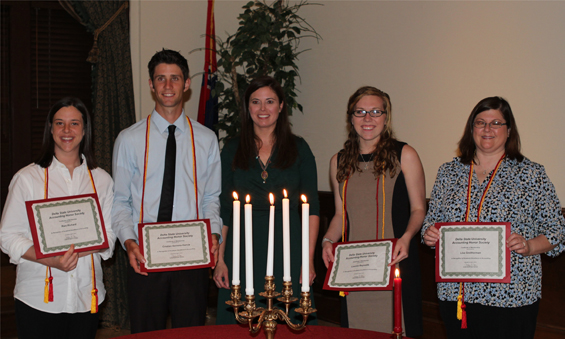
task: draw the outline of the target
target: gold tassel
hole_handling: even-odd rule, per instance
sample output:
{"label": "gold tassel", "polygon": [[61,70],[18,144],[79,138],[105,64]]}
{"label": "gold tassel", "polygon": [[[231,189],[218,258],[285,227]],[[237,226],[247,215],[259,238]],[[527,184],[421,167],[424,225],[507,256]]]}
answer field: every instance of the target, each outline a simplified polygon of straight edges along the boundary
{"label": "gold tassel", "polygon": [[94,263],[93,254],[91,254],[91,276],[92,280],[91,301],[91,313],[97,313],[98,311],[98,291],[96,287],[96,279]]}
{"label": "gold tassel", "polygon": [[458,320],[462,320],[462,283],[460,283],[459,292],[459,294],[457,298],[457,318]]}
{"label": "gold tassel", "polygon": [[90,291],[92,296],[91,299],[91,313],[97,313],[98,311],[98,294],[97,296],[98,291],[96,288]]}
{"label": "gold tassel", "polygon": [[45,282],[44,293],[44,303],[49,303],[49,277],[48,275],[49,269],[47,266]]}

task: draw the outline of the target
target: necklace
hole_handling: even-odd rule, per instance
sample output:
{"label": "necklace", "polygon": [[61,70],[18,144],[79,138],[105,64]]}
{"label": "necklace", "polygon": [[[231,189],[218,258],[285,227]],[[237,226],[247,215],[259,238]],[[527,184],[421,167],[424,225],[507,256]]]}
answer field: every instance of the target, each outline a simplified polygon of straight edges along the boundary
{"label": "necklace", "polygon": [[262,160],[261,160],[257,150],[257,154],[256,159],[257,159],[262,170],[261,175],[262,180],[263,178],[263,183],[265,183],[267,178],[268,178],[268,174],[267,169],[269,165],[271,162],[270,160],[273,154],[274,148],[275,147],[272,147],[271,152],[267,161],[266,164],[263,164]]}
{"label": "necklace", "polygon": [[370,156],[368,160],[365,159],[365,155],[364,154],[360,154],[360,155],[362,159],[365,164],[365,166],[364,170],[367,170],[368,168],[368,164],[373,158],[373,154],[370,154]]}

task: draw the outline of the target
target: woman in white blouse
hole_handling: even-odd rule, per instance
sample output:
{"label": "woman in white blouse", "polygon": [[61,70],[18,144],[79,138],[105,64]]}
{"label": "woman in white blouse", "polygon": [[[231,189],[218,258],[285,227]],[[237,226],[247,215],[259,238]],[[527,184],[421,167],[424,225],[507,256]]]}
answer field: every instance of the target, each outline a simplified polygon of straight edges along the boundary
{"label": "woman in white blouse", "polygon": [[[11,181],[0,224],[0,249],[10,257],[10,262],[18,266],[14,293],[18,338],[94,338],[98,327],[97,305],[104,301],[105,291],[102,280],[101,259],[109,259],[113,253],[115,236],[111,228],[111,210],[113,198],[113,182],[108,173],[97,167],[92,146],[91,120],[85,105],[77,98],[68,97],[60,100],[49,110],[45,125],[42,150],[38,160],[17,172]],[[63,255],[37,259],[26,211],[25,201],[56,198],[91,193],[97,193],[106,227],[109,249],[77,253],[72,245]],[[46,285],[50,280],[52,288],[50,293]]]}

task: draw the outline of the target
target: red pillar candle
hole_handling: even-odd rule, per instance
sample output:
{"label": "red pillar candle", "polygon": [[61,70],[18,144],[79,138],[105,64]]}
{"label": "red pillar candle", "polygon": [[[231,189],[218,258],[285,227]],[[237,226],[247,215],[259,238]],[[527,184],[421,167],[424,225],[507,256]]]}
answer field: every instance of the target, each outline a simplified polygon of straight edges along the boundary
{"label": "red pillar candle", "polygon": [[394,288],[394,333],[402,333],[402,306],[401,302],[402,286],[402,280],[399,274],[399,270],[398,267],[395,271]]}

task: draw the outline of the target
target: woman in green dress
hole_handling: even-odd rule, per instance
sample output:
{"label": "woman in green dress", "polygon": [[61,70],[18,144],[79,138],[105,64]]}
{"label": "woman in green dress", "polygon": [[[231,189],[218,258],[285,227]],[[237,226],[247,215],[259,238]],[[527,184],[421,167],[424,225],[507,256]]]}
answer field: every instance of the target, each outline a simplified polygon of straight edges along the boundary
{"label": "woman in green dress", "polygon": [[[271,77],[259,77],[252,81],[245,93],[245,106],[240,115],[242,124],[240,136],[227,141],[221,153],[222,168],[221,216],[224,223],[222,232],[224,241],[221,245],[218,262],[214,272],[214,280],[219,289],[218,299],[217,324],[236,324],[233,309],[224,303],[230,299],[233,241],[232,229],[233,213],[233,192],[237,192],[240,200],[244,202],[246,195],[250,195],[253,206],[253,249],[255,300],[258,307],[265,307],[267,301],[259,295],[265,283],[269,224],[269,193],[273,193],[275,198],[274,274],[276,290],[281,292],[283,273],[282,219],[283,188],[287,191],[290,204],[291,277],[294,296],[299,298],[301,287],[301,242],[300,195],[305,194],[310,205],[310,232],[309,236],[310,250],[310,275],[307,279],[311,285],[315,277],[314,262],[314,252],[319,226],[319,205],[317,187],[317,173],[315,159],[306,141],[300,137],[294,135],[291,130],[283,91],[279,83]],[[244,231],[242,226],[240,241],[240,278],[242,289],[242,297],[244,300],[245,275]],[[296,323],[302,320],[302,316],[291,311],[291,319]],[[316,322],[315,313],[309,316],[309,325]],[[243,216],[243,202],[240,215]],[[297,303],[290,308],[298,307]]]}

